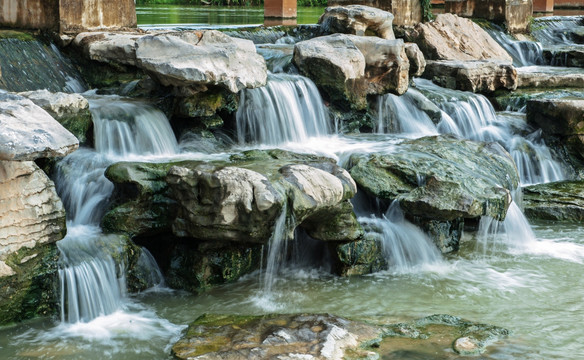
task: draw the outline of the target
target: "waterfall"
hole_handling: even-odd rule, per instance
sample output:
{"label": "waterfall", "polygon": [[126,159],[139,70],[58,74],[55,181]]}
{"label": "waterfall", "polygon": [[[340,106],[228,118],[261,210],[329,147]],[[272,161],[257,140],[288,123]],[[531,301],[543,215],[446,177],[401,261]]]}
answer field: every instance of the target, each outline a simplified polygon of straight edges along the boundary
{"label": "waterfall", "polygon": [[508,34],[503,29],[493,24],[489,24],[492,28],[487,30],[490,36],[502,46],[513,59],[513,64],[519,67],[537,65],[546,65],[544,58],[542,45],[538,42],[532,41],[518,41]]}
{"label": "waterfall", "polygon": [[485,254],[492,252],[501,252],[506,250],[510,247],[517,249],[524,249],[537,241],[529,223],[519,207],[514,200],[509,207],[504,221],[500,221],[484,215],[479,222],[479,229],[477,235],[477,250]]}
{"label": "waterfall", "polygon": [[416,88],[437,104],[449,117],[443,117],[437,128],[442,133],[451,133],[468,139],[477,141],[498,142],[508,150],[518,167],[521,183],[523,185],[564,180],[566,176],[562,166],[553,158],[549,149],[541,138],[541,131],[534,131],[528,136],[520,136],[518,132],[524,133],[530,130],[529,126],[525,123],[523,114],[519,121],[514,117],[498,115],[491,104],[484,96],[467,92],[441,88],[427,80],[415,79]]}
{"label": "waterfall", "polygon": [[538,41],[545,45],[578,45],[573,36],[572,30],[584,25],[584,19],[580,16],[551,16],[549,17],[535,18],[531,27],[531,35]]}
{"label": "waterfall", "polygon": [[376,133],[392,133],[418,137],[438,134],[436,127],[427,113],[419,109],[415,100],[417,96],[423,96],[417,90],[410,88],[403,96],[397,96],[392,94],[388,94],[378,97],[378,123]]}
{"label": "waterfall", "polygon": [[[67,210],[68,220],[68,235],[57,243],[60,253],[61,267],[59,271],[62,295],[61,304],[61,318],[64,323],[87,322],[99,316],[111,314],[119,309],[126,295],[126,282],[124,276],[123,264],[116,263],[113,257],[123,245],[123,238],[103,235],[99,228],[99,222],[107,208],[113,185],[104,175],[106,168],[114,162],[129,156],[138,156],[142,153],[153,155],[171,154],[176,152],[177,144],[167,119],[161,112],[144,104],[127,102],[117,98],[90,99],[90,108],[93,117],[96,149],[80,149],[61,160],[56,167],[56,178],[57,190]],[[155,266],[146,277],[151,279],[153,285],[160,282],[161,276],[159,271]],[[144,248],[139,261],[144,266],[153,266],[151,257]]]}
{"label": "waterfall", "polygon": [[288,142],[305,142],[308,138],[322,136],[332,133],[328,113],[317,89],[313,82],[303,76],[278,74],[269,74],[267,85],[260,88],[243,90],[240,94],[240,104],[236,115],[237,135],[240,143],[250,142],[265,145],[276,145]]}
{"label": "waterfall", "polygon": [[261,291],[267,296],[272,293],[272,289],[277,277],[278,272],[286,261],[287,251],[288,247],[287,244],[291,226],[288,223],[287,205],[284,205],[280,214],[276,221],[273,232],[268,244],[268,252],[266,260],[266,269],[263,278]]}
{"label": "waterfall", "polygon": [[372,216],[368,217],[360,216],[358,220],[365,230],[368,237],[372,237],[382,244],[383,252],[390,271],[398,273],[406,273],[411,272],[423,265],[434,264],[440,263],[442,259],[441,255],[437,248],[423,231],[413,224],[406,220],[398,201],[393,201],[384,215],[377,217]]}

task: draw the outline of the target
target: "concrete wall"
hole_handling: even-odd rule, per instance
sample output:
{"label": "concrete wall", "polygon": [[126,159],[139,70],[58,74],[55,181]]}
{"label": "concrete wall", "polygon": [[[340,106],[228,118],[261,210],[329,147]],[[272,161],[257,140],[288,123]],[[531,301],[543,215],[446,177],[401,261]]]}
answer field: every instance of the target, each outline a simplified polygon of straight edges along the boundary
{"label": "concrete wall", "polygon": [[0,0],[0,26],[13,28],[32,29],[37,29],[58,30],[58,23],[59,0]]}
{"label": "concrete wall", "polygon": [[584,8],[584,0],[555,0],[555,8]]}
{"label": "concrete wall", "polygon": [[343,6],[354,4],[365,5],[377,8],[391,12],[394,16],[393,25],[402,25],[413,26],[422,21],[422,8],[419,0],[328,0],[328,6],[334,6],[338,5]]}
{"label": "concrete wall", "polygon": [[135,6],[134,0],[60,0],[60,4],[59,8],[60,14],[60,31],[64,33],[103,28],[136,27],[137,24]]}

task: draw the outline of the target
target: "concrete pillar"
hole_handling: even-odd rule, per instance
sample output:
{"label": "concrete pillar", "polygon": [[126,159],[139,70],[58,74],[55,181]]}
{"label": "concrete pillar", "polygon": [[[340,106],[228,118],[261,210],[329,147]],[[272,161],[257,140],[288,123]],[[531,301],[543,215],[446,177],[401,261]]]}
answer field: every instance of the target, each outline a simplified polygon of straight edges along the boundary
{"label": "concrete pillar", "polygon": [[328,0],[328,6],[344,6],[353,4],[370,6],[391,12],[394,16],[393,25],[404,26],[413,26],[422,21],[422,9],[420,0]]}
{"label": "concrete pillar", "polygon": [[445,12],[452,13],[465,17],[470,17],[483,18],[505,26],[508,31],[515,33],[526,32],[528,29],[529,21],[533,13],[533,4],[532,0],[445,0]]}
{"label": "concrete pillar", "polygon": [[134,0],[59,0],[60,33],[64,33],[100,29],[112,29],[126,27],[132,28],[137,26],[136,12]]}
{"label": "concrete pillar", "polygon": [[554,0],[533,0],[533,11],[536,12],[553,12],[554,8]]}
{"label": "concrete pillar", "polygon": [[273,18],[288,19],[297,17],[297,0],[264,0],[264,18]]}
{"label": "concrete pillar", "polygon": [[29,0],[25,1],[19,0],[0,0],[0,26],[9,28],[30,29],[57,30],[59,23],[59,0]]}

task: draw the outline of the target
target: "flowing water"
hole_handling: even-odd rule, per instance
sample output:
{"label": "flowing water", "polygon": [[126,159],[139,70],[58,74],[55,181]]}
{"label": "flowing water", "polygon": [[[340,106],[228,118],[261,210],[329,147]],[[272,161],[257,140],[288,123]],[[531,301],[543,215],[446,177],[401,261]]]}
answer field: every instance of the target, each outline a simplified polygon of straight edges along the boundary
{"label": "flowing water", "polygon": [[[397,204],[364,206],[355,200],[356,213],[368,236],[380,239],[388,265],[387,270],[368,276],[337,278],[308,254],[314,246],[294,229],[294,222],[284,209],[265,253],[266,267],[235,282],[197,295],[162,288],[160,276],[147,251],[142,257],[154,289],[128,296],[121,263],[112,257],[111,247],[121,246],[118,237],[103,236],[97,225],[106,208],[112,186],[102,173],[111,163],[126,160],[152,161],[191,156],[200,149],[201,139],[188,137],[178,145],[164,115],[145,104],[109,98],[90,101],[96,128],[96,149],[80,149],[60,162],[55,180],[68,212],[68,236],[58,243],[61,254],[62,315],[58,324],[46,318],[0,328],[0,354],[2,359],[170,359],[170,348],[187,324],[203,313],[262,314],[268,312],[327,312],[346,317],[382,316],[396,322],[437,313],[446,313],[511,329],[510,339],[492,348],[481,359],[573,359],[584,353],[580,330],[584,317],[584,288],[577,286],[584,264],[584,229],[578,224],[528,224],[521,211],[517,194],[504,221],[482,218],[477,233],[465,232],[459,253],[442,256],[423,232],[405,219]],[[242,92],[237,121],[238,144],[232,149],[278,147],[296,151],[325,154],[344,164],[352,152],[393,151],[403,139],[438,133],[452,133],[476,140],[500,141],[514,156],[524,184],[551,181],[565,176],[536,131],[530,131],[520,114],[497,114],[484,97],[440,88],[425,81],[416,80],[415,87],[402,97],[384,96],[378,101],[379,134],[346,136],[339,134],[311,81],[300,76],[272,74],[266,87]],[[409,359],[406,355],[386,353],[384,359]],[[446,350],[437,359],[458,358]],[[435,103],[431,111],[420,105],[428,101]],[[208,155],[224,158],[226,153]]]}

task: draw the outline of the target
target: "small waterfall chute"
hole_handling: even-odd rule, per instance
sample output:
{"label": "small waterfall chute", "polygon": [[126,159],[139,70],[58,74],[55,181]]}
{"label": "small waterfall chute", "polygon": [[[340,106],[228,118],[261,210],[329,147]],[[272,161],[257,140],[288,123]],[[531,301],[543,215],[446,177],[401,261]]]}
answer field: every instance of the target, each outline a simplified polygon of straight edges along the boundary
{"label": "small waterfall chute", "polygon": [[376,133],[393,133],[408,136],[413,136],[418,137],[438,134],[438,130],[427,113],[419,109],[415,101],[415,96],[423,96],[417,90],[410,88],[404,95],[398,96],[392,94],[388,94],[378,97],[378,123]]}
{"label": "small waterfall chute", "polygon": [[266,86],[254,89],[243,90],[240,94],[240,105],[236,115],[238,141],[242,143],[249,142],[265,145],[277,145],[288,142],[305,142],[311,137],[318,137],[327,135],[332,132],[328,113],[317,89],[313,82],[306,78],[298,75],[270,74]]}

